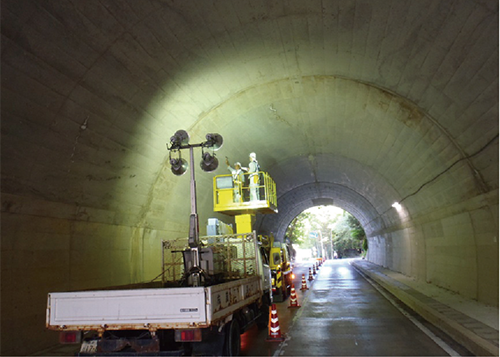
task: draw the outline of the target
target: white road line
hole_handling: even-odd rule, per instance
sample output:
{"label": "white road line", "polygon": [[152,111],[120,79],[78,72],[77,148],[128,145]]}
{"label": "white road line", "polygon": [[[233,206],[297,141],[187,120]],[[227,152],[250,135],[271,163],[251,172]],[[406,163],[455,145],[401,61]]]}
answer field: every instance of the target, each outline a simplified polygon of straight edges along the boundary
{"label": "white road line", "polygon": [[378,286],[364,275],[363,273],[359,274],[370,284],[383,296],[394,306],[406,317],[423,332],[430,338],[450,356],[462,356],[440,338],[407,312],[397,305],[394,299],[386,293],[383,289]]}

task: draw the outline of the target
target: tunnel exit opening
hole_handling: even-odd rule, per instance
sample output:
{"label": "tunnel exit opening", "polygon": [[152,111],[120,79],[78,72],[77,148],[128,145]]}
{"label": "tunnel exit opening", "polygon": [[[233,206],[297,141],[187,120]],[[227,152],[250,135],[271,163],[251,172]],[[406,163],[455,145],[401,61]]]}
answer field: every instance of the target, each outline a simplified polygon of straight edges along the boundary
{"label": "tunnel exit opening", "polygon": [[286,241],[293,245],[296,251],[296,260],[305,260],[318,258],[335,259],[365,256],[368,249],[367,241],[365,232],[359,221],[351,214],[343,209],[333,205],[317,205],[303,211],[292,219],[287,227],[285,237]]}

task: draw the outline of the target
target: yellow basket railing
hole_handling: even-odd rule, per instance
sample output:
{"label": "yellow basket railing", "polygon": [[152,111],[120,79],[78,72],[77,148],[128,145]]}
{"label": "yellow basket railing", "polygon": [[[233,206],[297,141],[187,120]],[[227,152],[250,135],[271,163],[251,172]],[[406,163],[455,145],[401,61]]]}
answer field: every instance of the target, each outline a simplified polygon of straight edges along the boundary
{"label": "yellow basket railing", "polygon": [[255,211],[262,213],[277,213],[277,207],[276,184],[267,172],[258,172],[257,174],[253,173],[251,174],[245,173],[243,182],[233,180],[232,174],[214,176],[214,210],[218,212],[223,212],[229,214],[236,214]]}

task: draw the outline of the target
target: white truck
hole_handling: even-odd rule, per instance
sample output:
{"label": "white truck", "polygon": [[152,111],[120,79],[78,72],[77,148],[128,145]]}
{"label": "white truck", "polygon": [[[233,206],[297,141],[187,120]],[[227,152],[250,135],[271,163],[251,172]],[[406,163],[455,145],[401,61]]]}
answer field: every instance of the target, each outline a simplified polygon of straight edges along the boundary
{"label": "white truck", "polygon": [[272,301],[271,275],[265,250],[259,246],[255,232],[250,233],[202,237],[199,244],[183,249],[169,241],[163,241],[163,280],[160,287],[143,288],[49,293],[46,320],[47,328],[61,332],[61,342],[81,343],[79,355],[238,355],[240,351],[240,334],[256,323],[262,328],[268,326],[269,308]]}

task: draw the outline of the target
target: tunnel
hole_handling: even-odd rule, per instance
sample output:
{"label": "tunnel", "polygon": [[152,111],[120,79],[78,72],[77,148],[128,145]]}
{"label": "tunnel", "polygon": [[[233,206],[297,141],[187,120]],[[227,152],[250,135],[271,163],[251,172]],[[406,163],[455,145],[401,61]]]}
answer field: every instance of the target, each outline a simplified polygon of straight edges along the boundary
{"label": "tunnel", "polygon": [[92,289],[150,281],[161,272],[161,241],[188,236],[190,208],[190,175],[177,176],[171,173],[167,145],[176,130],[187,130],[191,143],[202,143],[207,133],[219,133],[225,141],[216,154],[220,164],[216,171],[206,174],[198,166],[202,151],[195,151],[196,169],[197,205],[202,235],[208,218],[215,217],[232,224],[233,218],[213,211],[212,184],[214,175],[228,174],[224,157],[247,165],[249,153],[255,152],[261,168],[272,176],[277,186],[278,214],[257,216],[255,230],[272,232],[281,240],[291,220],[308,207],[332,204],[348,211],[360,221],[368,238],[367,260],[420,281],[430,283],[483,303],[498,307],[498,2],[489,0],[412,1],[296,0],[181,1],[177,0],[48,0],[44,1],[4,0],[1,5],[2,59],[1,182],[2,202],[1,231],[1,354],[27,355],[57,343],[57,333],[44,330],[47,292]]}

